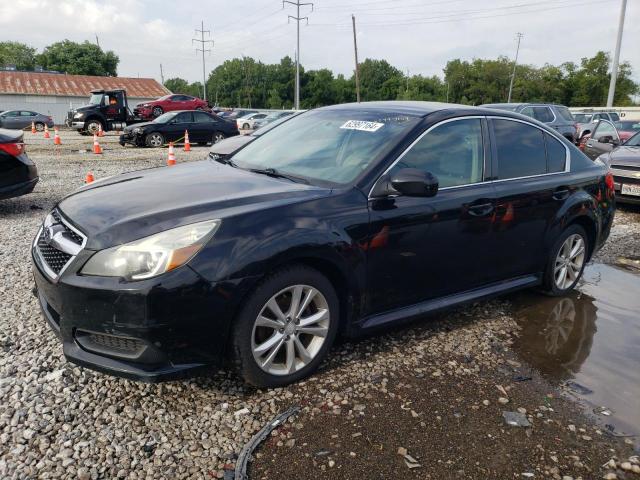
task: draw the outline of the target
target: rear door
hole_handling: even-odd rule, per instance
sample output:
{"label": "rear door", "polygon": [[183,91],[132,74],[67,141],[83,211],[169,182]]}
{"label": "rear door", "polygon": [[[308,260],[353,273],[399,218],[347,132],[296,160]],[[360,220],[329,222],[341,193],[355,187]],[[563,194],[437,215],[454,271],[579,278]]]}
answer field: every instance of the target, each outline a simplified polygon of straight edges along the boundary
{"label": "rear door", "polygon": [[194,120],[190,132],[190,140],[193,132],[193,141],[203,143],[212,141],[214,132],[215,132],[218,121],[213,117],[204,112],[196,111],[193,112]]}
{"label": "rear door", "polygon": [[502,280],[540,272],[546,260],[545,242],[546,234],[556,214],[570,193],[568,170],[569,150],[562,142],[534,124],[514,119],[493,117],[490,122],[492,138],[493,168],[495,175],[494,185],[497,199],[496,208],[492,227],[493,247],[496,260],[496,269]]}
{"label": "rear door", "polygon": [[405,152],[378,182],[383,182],[401,168],[417,168],[435,175],[439,181],[439,190],[434,197],[384,196],[376,198],[374,186],[369,203],[371,215],[371,238],[366,247],[367,252],[368,278],[367,314],[373,314],[472,289],[488,283],[494,274],[494,261],[490,247],[491,220],[495,202],[493,186],[490,181],[486,121],[480,117],[464,117],[445,121],[430,128]]}
{"label": "rear door", "polygon": [[620,139],[616,128],[609,120],[600,120],[597,124],[591,136],[587,141],[584,148],[584,152],[590,159],[595,159],[602,154],[610,152],[616,146],[620,144]]}
{"label": "rear door", "polygon": [[17,119],[18,124],[17,127],[23,129],[29,127],[31,123],[35,121],[37,115],[35,112],[27,111],[20,111],[20,115]]}

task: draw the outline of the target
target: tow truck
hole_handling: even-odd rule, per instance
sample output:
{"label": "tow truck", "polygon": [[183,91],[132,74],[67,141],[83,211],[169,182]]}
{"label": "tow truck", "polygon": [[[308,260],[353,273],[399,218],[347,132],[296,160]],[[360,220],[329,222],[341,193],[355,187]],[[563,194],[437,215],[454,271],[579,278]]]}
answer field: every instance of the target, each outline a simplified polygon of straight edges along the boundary
{"label": "tow truck", "polygon": [[128,105],[126,90],[122,89],[106,90],[101,89],[99,90],[92,90],[88,104],[77,108],[69,110],[66,122],[67,126],[74,128],[80,133],[86,135],[97,133],[101,127],[103,131],[123,130],[126,126],[146,121],[142,118],[134,115]]}

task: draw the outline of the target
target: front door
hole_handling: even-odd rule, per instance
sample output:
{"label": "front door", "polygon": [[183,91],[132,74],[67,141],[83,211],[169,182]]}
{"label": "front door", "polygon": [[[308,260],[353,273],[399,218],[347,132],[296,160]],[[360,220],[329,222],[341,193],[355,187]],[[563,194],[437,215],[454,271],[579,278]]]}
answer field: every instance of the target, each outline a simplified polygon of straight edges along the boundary
{"label": "front door", "polygon": [[491,281],[493,260],[489,251],[492,217],[494,209],[494,190],[492,184],[485,181],[490,175],[485,165],[487,138],[486,120],[478,117],[463,117],[441,123],[430,129],[409,149],[398,160],[380,181],[384,181],[401,168],[418,168],[431,173],[439,179],[439,192],[433,197],[383,196],[376,199],[374,187],[370,201],[371,226],[370,239],[367,245],[368,267],[368,293],[366,314],[374,314],[475,288]]}
{"label": "front door", "polygon": [[180,112],[173,118],[167,126],[164,135],[167,142],[171,141],[172,142],[183,141],[185,131],[190,131],[193,126],[193,121],[192,112]]}
{"label": "front door", "polygon": [[620,139],[616,128],[609,120],[600,120],[597,124],[591,136],[585,144],[584,152],[590,159],[595,159],[602,154],[610,152],[616,146],[620,144]]}

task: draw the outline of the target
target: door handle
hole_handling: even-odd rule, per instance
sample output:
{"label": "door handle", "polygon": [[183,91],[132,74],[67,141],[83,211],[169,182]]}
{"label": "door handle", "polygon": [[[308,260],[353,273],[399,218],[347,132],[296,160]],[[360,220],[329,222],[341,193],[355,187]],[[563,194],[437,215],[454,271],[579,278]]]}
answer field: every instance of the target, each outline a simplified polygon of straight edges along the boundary
{"label": "door handle", "polygon": [[475,204],[470,206],[468,210],[470,215],[478,217],[487,215],[493,212],[494,208],[493,203],[484,203],[480,204]]}
{"label": "door handle", "polygon": [[554,191],[553,195],[553,199],[558,201],[565,200],[569,195],[570,194],[570,190],[566,187],[559,187]]}

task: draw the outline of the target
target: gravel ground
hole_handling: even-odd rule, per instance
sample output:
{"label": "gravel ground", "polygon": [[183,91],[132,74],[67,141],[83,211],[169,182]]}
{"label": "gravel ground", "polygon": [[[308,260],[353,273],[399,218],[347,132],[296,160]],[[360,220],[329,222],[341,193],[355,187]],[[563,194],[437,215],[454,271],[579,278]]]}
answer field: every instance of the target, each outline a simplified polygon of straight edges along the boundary
{"label": "gravel ground", "polygon": [[[526,382],[513,381],[518,365],[509,351],[510,338],[518,333],[505,300],[486,303],[445,314],[429,322],[359,342],[339,345],[317,376],[288,388],[263,391],[250,389],[224,371],[191,380],[151,385],[111,377],[66,363],[59,342],[42,319],[32,289],[28,247],[45,213],[62,197],[81,185],[88,170],[98,179],[121,172],[165,165],[166,150],[121,148],[112,134],[100,140],[106,152],[101,157],[77,151],[91,148],[92,138],[62,131],[63,146],[55,153],[52,143],[25,133],[28,154],[37,162],[42,179],[30,196],[0,202],[0,239],[2,243],[0,275],[0,478],[122,478],[135,479],[220,478],[231,469],[242,446],[274,415],[292,405],[303,405],[301,413],[285,428],[275,432],[254,468],[255,478],[356,478],[403,477],[432,478],[506,478],[528,473],[597,478],[616,469],[600,467],[611,458],[625,459],[631,454],[629,446],[603,434],[567,402],[548,394],[553,390],[540,377]],[[638,244],[633,238],[640,215],[632,211],[620,216],[612,235],[624,248],[607,247],[600,255],[606,259],[639,252]],[[502,425],[501,411],[525,407],[534,428],[522,429]],[[177,149],[178,162],[204,158],[208,149],[195,147],[189,155]],[[404,447],[422,466],[411,470],[396,451]],[[316,455],[321,448],[340,453]],[[385,438],[382,450],[373,439]],[[501,396],[510,403],[498,404]]]}

